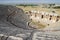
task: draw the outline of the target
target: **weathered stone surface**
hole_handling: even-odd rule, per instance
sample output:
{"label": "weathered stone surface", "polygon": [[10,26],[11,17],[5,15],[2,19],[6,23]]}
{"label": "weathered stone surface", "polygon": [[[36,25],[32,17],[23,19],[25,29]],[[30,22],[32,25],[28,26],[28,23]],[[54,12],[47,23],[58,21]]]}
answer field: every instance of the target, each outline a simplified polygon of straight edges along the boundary
{"label": "weathered stone surface", "polygon": [[[9,17],[8,17],[8,21],[10,21],[14,25],[21,28],[25,28],[26,29],[27,28],[27,16],[24,14],[24,11],[22,9],[18,9],[13,7],[13,8],[11,6],[9,10],[10,10],[11,13],[11,10],[12,10],[12,14],[9,15]],[[12,9],[11,9],[12,8]]]}
{"label": "weathered stone surface", "polygon": [[18,8],[14,6],[0,6],[0,19],[3,20],[7,20],[8,21],[15,26],[26,29],[28,28],[27,21],[28,23],[28,18],[22,9]]}
{"label": "weathered stone surface", "polygon": [[7,40],[8,36],[4,35],[5,36],[2,36],[1,40]]}
{"label": "weathered stone surface", "polygon": [[49,32],[39,31],[35,31],[34,33],[33,31],[32,37],[31,35],[29,40],[60,40],[60,35],[57,35],[56,32]]}
{"label": "weathered stone surface", "polygon": [[[3,34],[8,36],[16,36],[17,37],[18,36],[17,34],[20,34],[21,35],[21,34],[24,34],[26,36],[22,37],[22,36],[19,36],[25,39],[30,36],[30,34],[32,32],[32,30],[28,30],[29,28],[28,28],[27,22],[28,22],[28,17],[24,14],[24,11],[21,9],[14,6],[0,6],[0,34]],[[3,40],[7,37],[3,36],[2,39]],[[17,35],[17,36],[16,35]]]}
{"label": "weathered stone surface", "polygon": [[7,40],[23,40],[23,39],[19,37],[9,36]]}
{"label": "weathered stone surface", "polygon": [[29,33],[24,33],[20,34],[16,34],[16,37],[20,37],[24,39],[25,40],[32,34]]}
{"label": "weathered stone surface", "polygon": [[[21,28],[15,27],[16,26],[6,24],[1,21],[2,22],[1,25],[0,30],[0,34],[4,34],[5,35],[10,36],[22,37],[24,39],[25,39],[30,36],[30,35],[32,31],[33,30],[26,30]],[[26,36],[21,36],[23,34]],[[5,26],[2,26],[3,25]],[[20,33],[20,36],[19,35]]]}
{"label": "weathered stone surface", "polygon": [[1,40],[1,39],[3,36],[3,34],[0,34],[0,40]]}
{"label": "weathered stone surface", "polygon": [[0,34],[0,40],[7,40],[8,36],[4,35],[5,34]]}

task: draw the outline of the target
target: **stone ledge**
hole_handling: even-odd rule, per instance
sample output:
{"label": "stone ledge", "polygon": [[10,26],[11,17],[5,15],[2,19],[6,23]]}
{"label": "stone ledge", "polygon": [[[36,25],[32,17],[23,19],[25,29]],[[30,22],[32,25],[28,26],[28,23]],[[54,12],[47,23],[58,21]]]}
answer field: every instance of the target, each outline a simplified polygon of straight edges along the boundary
{"label": "stone ledge", "polygon": [[0,40],[23,40],[23,38],[19,37],[9,36],[9,37],[5,35],[1,34],[0,35]]}
{"label": "stone ledge", "polygon": [[11,36],[9,36],[7,40],[23,40],[23,38]]}

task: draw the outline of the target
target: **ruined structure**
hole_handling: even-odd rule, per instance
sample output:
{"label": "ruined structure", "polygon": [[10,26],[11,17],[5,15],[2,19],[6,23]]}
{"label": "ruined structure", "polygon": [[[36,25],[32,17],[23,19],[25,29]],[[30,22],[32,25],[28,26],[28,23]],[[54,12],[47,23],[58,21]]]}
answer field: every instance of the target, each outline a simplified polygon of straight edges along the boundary
{"label": "ruined structure", "polygon": [[[11,23],[12,24],[21,28],[22,27],[26,29],[26,28],[29,29],[27,28],[28,24],[27,26],[28,18],[25,14],[23,10],[14,6],[0,6],[0,20],[6,20],[6,21]],[[20,24],[21,24],[21,25],[20,26]]]}
{"label": "ruined structure", "polygon": [[[0,40],[23,40],[24,39],[25,40],[30,35],[30,32],[32,32],[31,30],[28,30],[30,28],[28,27],[27,22],[28,22],[28,17],[25,15],[24,11],[21,8],[18,8],[14,6],[11,6],[11,5],[0,5]],[[19,36],[18,38],[17,36]],[[24,38],[22,39],[22,38]],[[18,35],[19,34],[19,35]],[[21,34],[21,35],[20,34]],[[19,35],[20,35],[20,36]]]}
{"label": "ruined structure", "polygon": [[[60,40],[60,34],[60,32],[47,32],[41,30],[31,29],[29,27],[27,24],[27,23],[29,20],[27,16],[28,15],[25,15],[24,11],[21,9],[14,6],[8,5],[9,6],[4,5],[2,6],[1,4],[0,9],[0,40]],[[41,18],[43,19],[45,17],[42,16]],[[58,35],[57,33],[58,33],[59,33]],[[31,14],[31,16],[32,16],[32,15]],[[36,15],[35,16],[36,18]]]}

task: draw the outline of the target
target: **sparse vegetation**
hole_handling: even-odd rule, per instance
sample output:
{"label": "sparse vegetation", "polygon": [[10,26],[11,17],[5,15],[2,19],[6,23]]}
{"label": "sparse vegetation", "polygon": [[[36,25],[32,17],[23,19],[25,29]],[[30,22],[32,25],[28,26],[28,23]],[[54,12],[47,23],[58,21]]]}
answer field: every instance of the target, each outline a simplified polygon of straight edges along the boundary
{"label": "sparse vegetation", "polygon": [[36,26],[35,28],[40,29],[42,29],[46,27],[46,25],[38,22],[31,21],[32,26],[33,25],[37,25]]}
{"label": "sparse vegetation", "polygon": [[25,11],[35,10],[38,11],[38,10],[41,11],[46,11],[47,12],[54,11],[60,15],[60,8],[58,7],[59,8],[54,7],[56,8],[43,8],[40,6],[32,6],[34,7],[30,6],[25,6],[27,7],[21,6],[17,6],[15,7],[21,8]]}
{"label": "sparse vegetation", "polygon": [[20,4],[16,6],[25,6],[23,7],[32,6],[39,6],[35,4]]}
{"label": "sparse vegetation", "polygon": [[55,9],[60,9],[60,6],[55,6],[57,7],[52,7]]}

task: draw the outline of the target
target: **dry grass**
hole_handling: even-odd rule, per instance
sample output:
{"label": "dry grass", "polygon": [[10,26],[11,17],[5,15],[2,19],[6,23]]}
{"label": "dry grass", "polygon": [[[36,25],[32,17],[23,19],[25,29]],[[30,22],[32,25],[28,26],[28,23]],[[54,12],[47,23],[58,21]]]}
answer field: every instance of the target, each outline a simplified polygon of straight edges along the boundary
{"label": "dry grass", "polygon": [[56,9],[48,8],[42,8],[39,6],[33,6],[35,7],[29,6],[25,6],[27,7],[21,6],[17,6],[15,7],[21,8],[25,11],[35,10],[38,11],[39,10],[40,11],[44,11],[49,12],[53,10],[57,12],[59,15],[60,13],[60,9]]}
{"label": "dry grass", "polygon": [[47,26],[41,23],[32,21],[31,23],[32,25],[36,25],[36,27],[34,28],[41,29],[42,29],[46,27]]}

